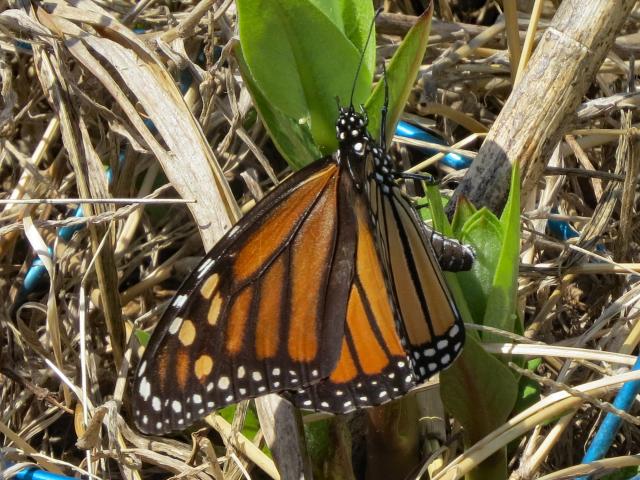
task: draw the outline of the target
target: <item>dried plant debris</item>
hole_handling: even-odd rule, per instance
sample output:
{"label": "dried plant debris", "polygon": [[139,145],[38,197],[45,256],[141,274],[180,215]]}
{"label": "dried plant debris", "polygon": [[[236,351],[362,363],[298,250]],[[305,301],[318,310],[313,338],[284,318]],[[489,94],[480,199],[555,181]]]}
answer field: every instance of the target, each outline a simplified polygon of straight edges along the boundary
{"label": "dried plant debris", "polygon": [[[0,469],[10,475],[30,465],[59,474],[97,478],[279,478],[278,467],[265,445],[274,433],[257,424],[253,404],[236,409],[234,418],[212,415],[208,423],[168,438],[146,438],[134,429],[129,409],[130,366],[136,364],[144,341],[177,287],[203,254],[233,223],[289,172],[256,114],[233,56],[237,19],[234,1],[174,2],[65,2],[55,0],[46,4],[5,3],[0,18],[0,288],[2,292],[0,312]],[[627,18],[557,142],[547,147],[542,174],[523,200],[519,302],[524,334],[504,336],[504,344],[486,348],[514,348],[513,359],[540,357],[540,364],[529,374],[545,399],[561,394],[579,401],[547,421],[525,426],[510,447],[508,463],[513,479],[554,478],[578,464],[613,396],[605,387],[581,390],[584,385],[624,373],[632,364],[639,340],[640,252],[638,107],[640,95],[637,91],[640,9],[636,8]],[[519,68],[510,59],[530,56],[559,9],[582,3],[576,0],[538,1],[438,0],[428,50],[405,111],[405,118],[430,129],[462,155],[473,159],[507,103]],[[475,450],[463,453],[460,428],[455,419],[432,422],[432,412],[443,414],[436,384],[416,396],[413,425],[427,418],[429,435],[416,426],[415,472],[429,472],[432,478],[460,478],[451,468],[476,463]],[[331,451],[310,451],[316,477],[347,468],[363,479],[375,444],[376,416],[360,414],[329,429]],[[428,1],[374,1],[385,9],[378,19],[378,67],[394,53],[401,39]],[[392,148],[405,169],[428,170],[443,180],[444,192],[454,190],[466,172],[441,162],[448,150],[428,154],[402,138]],[[609,453],[613,465],[631,466],[640,441],[634,419],[640,411],[634,404]],[[506,40],[510,33],[521,42],[518,48]],[[78,198],[110,199],[81,204]],[[310,425],[323,416],[309,415],[305,420]]]}

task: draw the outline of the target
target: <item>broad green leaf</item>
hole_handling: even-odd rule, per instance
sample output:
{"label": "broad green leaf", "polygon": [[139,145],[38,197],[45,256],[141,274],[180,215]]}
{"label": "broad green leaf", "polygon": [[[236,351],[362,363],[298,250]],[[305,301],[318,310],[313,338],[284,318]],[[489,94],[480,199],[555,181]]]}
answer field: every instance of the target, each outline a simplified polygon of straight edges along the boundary
{"label": "broad green leaf", "polygon": [[[333,152],[337,147],[334,124],[337,115],[336,96],[342,99],[349,99],[361,53],[335,22],[336,14],[330,17],[311,0],[238,0],[239,30],[242,49],[247,64],[257,86],[272,105],[296,122],[308,124],[316,145],[325,154]],[[370,62],[365,62],[357,78],[354,99],[355,104],[362,102],[368,96],[373,76]],[[349,25],[350,31],[355,31],[353,25]],[[368,28],[371,18],[366,23]]]}
{"label": "broad green leaf", "polygon": [[[517,383],[510,371],[501,361],[486,352],[472,336],[468,336],[462,353],[450,368],[440,374],[442,399],[446,409],[463,425],[465,446],[471,446],[506,421],[516,401]],[[474,471],[473,479],[506,478],[506,458],[503,451],[489,460],[484,462]]]}
{"label": "broad green leaf", "polygon": [[[341,29],[357,49],[360,52],[364,51],[365,46],[374,15],[373,2],[361,2],[350,0],[339,0],[338,2],[341,6],[343,25]],[[375,50],[375,27],[371,35],[370,44],[365,53],[363,63],[367,65],[368,70],[373,72],[375,68],[376,55]],[[316,0],[316,3],[324,3],[326,0]]]}
{"label": "broad green leaf", "polygon": [[[476,259],[471,272],[460,272],[455,274],[464,293],[463,306],[469,305],[477,322],[479,317],[484,325],[497,326],[513,332],[517,281],[519,242],[519,181],[515,171],[510,196],[500,221],[485,208],[475,212],[471,206],[461,205],[462,210],[454,220],[454,226],[462,241],[475,247]],[[503,423],[512,411],[518,397],[518,379],[501,360],[485,352],[477,341],[477,335],[469,335],[462,353],[450,369],[441,373],[441,392],[445,406],[463,426],[465,446],[469,447]],[[506,450],[502,449],[481,464],[467,476],[467,480],[477,480],[489,478],[507,478]],[[452,290],[459,306],[455,286]],[[490,334],[484,333],[485,342]],[[536,395],[528,390],[528,395]],[[468,318],[466,312],[462,318]]]}
{"label": "broad green leaf", "polygon": [[487,300],[491,292],[502,240],[502,230],[498,220],[488,209],[484,208],[471,215],[461,230],[459,238],[464,244],[468,244],[474,249],[475,259],[471,270],[466,272],[459,272],[457,276],[471,310],[474,323],[481,324],[486,310]]}
{"label": "broad green leaf", "polygon": [[[418,18],[416,23],[407,34],[388,65],[386,79],[389,91],[389,111],[387,115],[385,144],[389,145],[393,136],[396,125],[403,111],[426,50],[430,31],[433,8],[430,8]],[[365,105],[369,118],[369,131],[374,138],[379,139],[382,108],[385,100],[384,82],[381,78]]]}
{"label": "broad green leaf", "polygon": [[297,170],[320,158],[322,154],[315,144],[307,125],[298,123],[271,105],[257,86],[246,64],[240,45],[236,44],[234,48],[234,53],[245,84],[253,99],[255,107],[262,121],[277,149],[287,162],[291,168]]}
{"label": "broad green leaf", "polygon": [[[508,331],[513,333],[517,317],[515,313],[516,307],[517,285],[519,262],[520,238],[520,205],[519,201],[520,191],[519,187],[520,183],[517,167],[513,171],[509,196],[500,220],[504,235],[499,258],[492,284],[492,290],[488,298],[483,324]],[[488,333],[483,338],[488,342],[497,342],[504,340],[499,336]]]}
{"label": "broad green leaf", "polygon": [[[373,2],[355,2],[352,0],[310,0],[310,2],[327,16],[346,36],[356,48],[359,52],[363,51],[373,19],[374,11]],[[375,48],[368,48],[363,61],[369,70],[373,71],[375,66]],[[371,43],[375,45],[375,36],[373,32]]]}
{"label": "broad green leaf", "polygon": [[[522,411],[531,406],[540,400],[540,385],[534,380],[525,376],[521,376],[519,380],[517,401],[514,407],[514,414]],[[540,358],[535,358],[526,362],[526,369],[535,372],[537,368],[541,365],[542,361]]]}

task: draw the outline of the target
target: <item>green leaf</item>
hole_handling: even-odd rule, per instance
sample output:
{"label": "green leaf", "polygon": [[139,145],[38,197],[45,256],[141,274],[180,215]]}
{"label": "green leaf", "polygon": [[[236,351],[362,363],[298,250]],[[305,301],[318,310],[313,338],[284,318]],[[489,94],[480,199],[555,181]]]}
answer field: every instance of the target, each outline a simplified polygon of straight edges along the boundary
{"label": "green leaf", "polygon": [[[437,231],[451,237],[452,231],[444,210],[444,206],[443,197],[438,189],[437,185],[426,185],[425,182],[426,197],[426,201],[430,207],[428,213],[433,223],[433,228]],[[428,210],[423,208],[423,212]]]}
{"label": "green leaf", "polygon": [[316,421],[304,423],[304,428],[305,438],[310,456],[314,459],[324,460],[329,454],[331,450],[330,431],[330,427],[331,419],[324,419]]}
{"label": "green leaf", "polygon": [[231,423],[233,420],[235,414],[236,408],[236,404],[234,404],[223,408],[218,411],[218,414],[228,422]]}
{"label": "green leaf", "polygon": [[305,423],[304,428],[306,443],[313,470],[313,478],[319,480],[341,479],[348,480],[355,479],[351,462],[351,438],[349,430],[343,417],[336,416],[328,419]]}
{"label": "green leaf", "polygon": [[[506,421],[516,401],[517,383],[508,367],[499,360],[485,351],[473,336],[468,336],[462,353],[450,368],[440,374],[442,399],[446,409],[463,425],[465,446],[471,446]],[[504,450],[487,462],[483,462],[474,472],[474,478],[506,478],[506,458]]]}
{"label": "green leaf", "polygon": [[[425,53],[428,41],[433,11],[432,6],[420,16],[415,24],[407,34],[388,65],[386,77],[389,93],[389,111],[387,115],[386,130],[386,145],[390,144],[398,121],[403,111]],[[382,108],[385,100],[384,81],[380,80],[365,105],[369,118],[369,131],[375,139],[379,140]]]}
{"label": "green leaf", "polygon": [[497,217],[484,207],[470,216],[461,231],[459,238],[463,243],[471,246],[475,253],[475,259],[471,270],[466,272],[459,272],[457,276],[466,299],[470,306],[474,323],[482,324],[486,309],[488,298],[492,291],[494,278],[500,252],[500,247],[502,240],[502,229]]}
{"label": "green leaf", "polygon": [[134,332],[140,344],[146,347],[148,344],[151,335],[149,333],[139,329],[135,329]]}
{"label": "green leaf", "polygon": [[[463,243],[470,243],[475,250],[476,258],[471,272],[458,272],[456,276],[465,298],[460,303],[455,286],[452,291],[458,305],[465,308],[460,310],[465,320],[471,315],[484,324],[512,331],[519,326],[514,323],[519,251],[519,183],[517,171],[514,171],[509,199],[500,220],[485,208],[475,212],[471,205],[462,204],[454,219],[454,227]],[[441,373],[441,392],[445,406],[463,426],[465,446],[469,447],[505,422],[518,399],[518,379],[502,361],[484,351],[474,335],[469,335],[462,353],[450,369]],[[467,476],[467,480],[478,480],[488,478],[507,478],[506,449],[501,449]],[[535,396],[535,392],[526,387],[528,402]],[[493,335],[486,333],[482,336],[486,342]],[[466,312],[467,304],[473,307],[472,313]],[[520,397],[524,401],[524,392],[525,386]]]}
{"label": "green leaf", "polygon": [[[254,438],[260,428],[259,421],[253,403],[247,410],[242,431],[241,432],[244,436],[251,440]],[[233,404],[219,410],[217,413],[228,422],[232,424],[236,411],[237,405]]]}
{"label": "green leaf", "polygon": [[257,86],[246,64],[240,45],[236,44],[234,48],[234,53],[245,84],[252,97],[257,111],[274,144],[291,168],[298,170],[323,156],[314,142],[307,124],[300,124],[271,105]]}
{"label": "green leaf", "polygon": [[[329,17],[334,24],[341,30],[357,49],[360,53],[363,51],[366,43],[370,28],[372,24],[374,11],[372,2],[354,2],[351,0],[310,0],[315,6]],[[369,70],[373,71],[375,66],[375,48],[368,47],[363,60]],[[375,32],[372,32],[372,44],[375,44]]]}
{"label": "green leaf", "polygon": [[[523,375],[519,380],[517,401],[514,407],[513,414],[518,413],[533,405],[540,400],[540,385],[534,380]],[[542,360],[539,357],[526,361],[526,369],[533,372],[542,364]]]}
{"label": "green leaf", "polygon": [[453,214],[452,227],[453,231],[456,238],[460,238],[462,228],[466,222],[477,210],[475,206],[464,196],[460,196],[456,205],[454,215]]}
{"label": "green leaf", "polygon": [[602,476],[600,480],[633,480],[637,478],[636,476],[640,471],[640,467],[634,466],[618,468],[615,472]]}
{"label": "green leaf", "polygon": [[[512,173],[512,178],[509,196],[500,220],[504,234],[501,249],[492,284],[492,290],[488,298],[483,324],[505,330],[513,333],[516,320],[516,305],[520,242],[520,209],[519,200],[520,192],[518,171],[516,166]],[[502,337],[488,333],[484,335],[485,342],[498,342],[503,341]]]}
{"label": "green leaf", "polygon": [[[362,43],[362,30],[370,25],[373,12],[366,18],[363,9],[344,7],[344,3],[334,0],[326,6],[323,2],[307,0],[238,0],[239,30],[243,54],[256,85],[273,106],[298,123],[307,123],[316,144],[323,153],[327,154],[337,150],[334,125],[337,114],[336,96],[345,99],[350,97],[361,53],[356,45]],[[354,103],[361,103],[368,96],[373,76],[371,54],[367,53],[355,85]],[[349,11],[361,14],[359,18],[350,18]],[[351,37],[347,36],[343,28],[347,28]],[[344,21],[343,12],[348,18]],[[372,43],[369,48],[375,48]]]}

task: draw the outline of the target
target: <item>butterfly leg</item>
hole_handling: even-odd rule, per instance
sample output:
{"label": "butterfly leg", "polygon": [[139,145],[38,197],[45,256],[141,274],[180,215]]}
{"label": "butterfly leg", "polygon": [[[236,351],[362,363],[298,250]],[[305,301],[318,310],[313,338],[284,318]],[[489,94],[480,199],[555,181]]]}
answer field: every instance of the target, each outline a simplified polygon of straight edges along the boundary
{"label": "butterfly leg", "polygon": [[397,178],[400,178],[406,180],[410,180],[421,181],[425,182],[429,186],[435,186],[439,185],[438,179],[437,181],[434,176],[428,173],[420,172],[422,173],[402,172],[392,172],[392,175]]}

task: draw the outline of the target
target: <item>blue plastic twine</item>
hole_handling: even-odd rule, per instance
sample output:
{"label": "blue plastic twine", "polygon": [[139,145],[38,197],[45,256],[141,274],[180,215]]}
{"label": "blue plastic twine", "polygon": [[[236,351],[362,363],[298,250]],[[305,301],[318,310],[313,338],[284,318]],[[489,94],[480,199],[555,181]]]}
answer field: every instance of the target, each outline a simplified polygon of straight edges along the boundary
{"label": "blue plastic twine", "polygon": [[[399,121],[396,130],[396,135],[414,140],[418,140],[441,145],[447,145],[442,139],[431,134],[413,125],[403,121]],[[441,160],[441,162],[450,167],[458,170],[469,167],[472,161],[470,158],[452,152],[448,152]],[[419,148],[425,153],[429,155],[433,155],[440,153],[438,150],[426,148]]]}
{"label": "blue plastic twine", "polygon": [[[603,458],[609,450],[618,431],[623,420],[617,415],[613,413],[607,413],[582,460],[583,465]],[[619,391],[612,405],[619,410],[628,411],[633,403],[634,399],[640,392],[640,380],[626,382]],[[636,361],[632,368],[632,372],[640,369],[640,357],[637,357]],[[577,477],[581,480],[588,480],[588,476]],[[633,478],[640,480],[640,475]]]}

